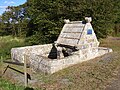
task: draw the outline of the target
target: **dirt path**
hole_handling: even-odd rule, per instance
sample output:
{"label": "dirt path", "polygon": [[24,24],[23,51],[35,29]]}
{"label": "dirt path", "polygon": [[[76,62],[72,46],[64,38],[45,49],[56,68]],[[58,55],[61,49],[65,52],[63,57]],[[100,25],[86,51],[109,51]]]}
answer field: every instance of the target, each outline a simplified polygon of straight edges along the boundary
{"label": "dirt path", "polygon": [[109,85],[110,86],[107,86],[105,90],[120,90],[120,68],[119,71],[115,80],[112,81]]}
{"label": "dirt path", "polygon": [[[105,90],[120,90],[120,68],[117,75],[118,76],[114,79],[116,80],[114,80],[107,86]],[[117,38],[112,38],[112,40],[115,40],[120,41],[120,37],[115,37]]]}

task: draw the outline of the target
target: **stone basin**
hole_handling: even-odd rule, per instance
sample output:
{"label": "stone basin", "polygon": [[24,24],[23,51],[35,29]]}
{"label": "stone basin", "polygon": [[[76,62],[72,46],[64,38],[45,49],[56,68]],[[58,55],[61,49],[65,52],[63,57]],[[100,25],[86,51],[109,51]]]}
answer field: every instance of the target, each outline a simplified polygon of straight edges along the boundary
{"label": "stone basin", "polygon": [[88,48],[86,49],[79,49],[78,51],[72,52],[73,53],[69,56],[67,56],[63,58],[57,59],[56,54],[57,56],[57,51],[53,46],[52,44],[44,44],[46,45],[41,45],[29,46],[17,48],[12,48],[11,50],[11,54],[12,60],[14,60],[18,62],[24,63],[24,58],[25,54],[27,57],[27,61],[29,65],[30,63],[30,66],[34,71],[39,72],[37,71],[42,71],[42,72],[51,74],[63,69],[72,65],[83,62],[84,61],[86,61],[94,58],[105,54],[113,51],[112,50],[112,49],[101,47],[89,49]]}

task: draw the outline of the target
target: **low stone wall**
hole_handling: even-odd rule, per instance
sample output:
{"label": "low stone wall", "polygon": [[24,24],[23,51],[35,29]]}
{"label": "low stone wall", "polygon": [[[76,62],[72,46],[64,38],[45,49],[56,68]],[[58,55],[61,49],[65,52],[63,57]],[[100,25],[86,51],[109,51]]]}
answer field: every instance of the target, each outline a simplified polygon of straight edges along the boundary
{"label": "low stone wall", "polygon": [[12,59],[20,62],[24,62],[24,55],[28,56],[27,57],[27,59],[31,67],[34,71],[41,71],[45,73],[49,73],[51,74],[58,71],[63,69],[69,66],[89,60],[99,56],[103,55],[107,53],[112,52],[112,49],[101,47],[97,48],[93,48],[81,49],[77,51],[72,53],[73,54],[69,56],[64,58],[58,59],[52,59],[48,58],[50,53],[51,52],[55,52],[55,49],[53,49],[53,45],[51,44],[45,44],[47,45],[43,45],[29,46],[17,48],[12,48],[11,51],[11,55]]}
{"label": "low stone wall", "polygon": [[46,44],[44,45],[39,45],[29,46],[16,48],[12,48],[11,51],[11,56],[12,60],[15,60],[21,62],[25,62],[23,61],[24,55],[30,56],[32,54],[39,55],[43,55],[44,56],[48,54],[48,51],[49,53],[52,47],[52,44]]}

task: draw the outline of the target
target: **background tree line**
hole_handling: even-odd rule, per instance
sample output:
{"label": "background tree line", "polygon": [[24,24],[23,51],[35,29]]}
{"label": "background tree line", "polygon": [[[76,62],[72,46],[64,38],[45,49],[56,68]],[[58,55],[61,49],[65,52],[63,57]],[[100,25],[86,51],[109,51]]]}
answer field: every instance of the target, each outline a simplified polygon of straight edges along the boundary
{"label": "background tree line", "polygon": [[22,37],[26,38],[26,42],[30,43],[31,44],[39,44],[50,43],[56,40],[64,24],[63,20],[65,19],[76,20],[84,20],[84,16],[85,18],[87,16],[92,17],[93,21],[92,22],[93,27],[98,38],[104,38],[108,36],[109,35],[120,35],[120,1],[118,0],[26,0],[28,1],[24,4],[16,7],[12,6],[7,7],[6,11],[0,17],[0,34],[1,36],[6,35],[11,35],[14,37]]}

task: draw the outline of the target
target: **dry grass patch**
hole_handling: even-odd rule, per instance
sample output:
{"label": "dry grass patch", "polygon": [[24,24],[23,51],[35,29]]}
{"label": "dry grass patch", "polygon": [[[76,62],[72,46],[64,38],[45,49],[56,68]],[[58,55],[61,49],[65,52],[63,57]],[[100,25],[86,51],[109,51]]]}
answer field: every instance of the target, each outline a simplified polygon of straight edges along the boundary
{"label": "dry grass patch", "polygon": [[108,85],[116,76],[120,67],[120,43],[119,38],[114,38],[110,37],[110,38],[102,40],[101,41],[101,46],[109,47],[113,49],[115,51],[112,53],[110,53],[100,57],[96,58],[92,60],[88,61],[78,64],[75,65],[67,68],[56,73],[51,75],[45,75],[40,73],[35,75],[44,83],[42,84],[38,84],[37,87],[48,90],[81,90],[101,90],[105,89],[106,85]]}

